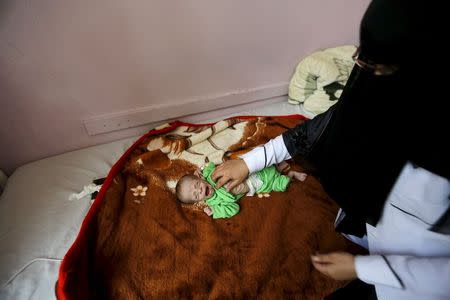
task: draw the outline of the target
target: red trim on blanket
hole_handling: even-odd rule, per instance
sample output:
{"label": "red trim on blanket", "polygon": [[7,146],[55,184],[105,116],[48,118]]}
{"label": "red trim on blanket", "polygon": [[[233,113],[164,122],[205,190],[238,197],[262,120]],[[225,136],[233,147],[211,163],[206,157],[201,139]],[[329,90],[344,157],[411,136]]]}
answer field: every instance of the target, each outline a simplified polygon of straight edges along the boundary
{"label": "red trim on blanket", "polygon": [[[62,300],[68,300],[68,297],[65,292],[65,287],[68,282],[68,277],[73,269],[74,260],[78,256],[82,255],[81,251],[87,250],[78,246],[83,243],[87,236],[88,227],[95,213],[99,208],[109,186],[128,156],[144,139],[150,136],[169,132],[181,126],[187,126],[196,127],[212,125],[216,123],[198,124],[187,123],[179,121],[174,121],[176,122],[169,123],[169,127],[163,128],[159,130],[152,130],[142,136],[130,147],[126,151],[112,167],[105,180],[94,202],[91,206],[83,221],[79,232],[75,240],[63,258],[59,271],[59,275],[55,290],[57,299]],[[304,120],[308,120],[308,118],[302,115],[294,114],[295,115],[275,116],[279,118],[288,118]],[[245,119],[252,119],[266,116],[236,116],[225,119],[226,120],[234,118]]]}

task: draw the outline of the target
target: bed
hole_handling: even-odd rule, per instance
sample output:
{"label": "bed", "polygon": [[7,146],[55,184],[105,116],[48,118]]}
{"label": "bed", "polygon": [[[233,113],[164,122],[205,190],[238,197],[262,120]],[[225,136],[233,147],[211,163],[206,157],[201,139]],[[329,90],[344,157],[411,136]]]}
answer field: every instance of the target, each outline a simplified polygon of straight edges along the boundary
{"label": "bed", "polygon": [[[95,179],[104,178],[112,166],[138,137],[132,137],[110,143],[91,147],[44,159],[21,166],[8,178],[6,186],[0,198],[0,299],[55,299],[55,285],[61,260],[77,236],[82,222],[91,205],[91,200],[89,196],[82,199],[69,201],[70,195],[79,192]],[[285,101],[236,113],[232,115],[279,115],[302,114],[310,117],[314,116],[297,105],[292,105]],[[213,122],[231,116],[231,114],[204,121]]]}

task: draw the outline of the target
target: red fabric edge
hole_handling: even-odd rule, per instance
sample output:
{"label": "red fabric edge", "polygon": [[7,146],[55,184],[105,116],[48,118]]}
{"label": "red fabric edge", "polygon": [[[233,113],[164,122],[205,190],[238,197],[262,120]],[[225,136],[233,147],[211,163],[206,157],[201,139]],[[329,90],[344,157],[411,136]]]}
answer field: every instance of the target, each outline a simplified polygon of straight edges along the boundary
{"label": "red fabric edge", "polygon": [[[158,130],[153,129],[139,138],[132,146],[128,148],[125,152],[112,167],[107,176],[94,202],[91,206],[83,221],[79,232],[75,240],[65,255],[60,266],[58,278],[55,290],[56,296],[58,300],[68,300],[67,296],[64,289],[70,270],[70,262],[79,252],[78,244],[82,243],[90,221],[94,214],[98,209],[110,184],[124,162],[131,152],[146,138],[153,135],[165,133],[175,129],[180,126],[185,126],[198,127],[211,125],[217,123],[217,122],[202,124],[195,124],[178,121],[169,123],[169,127]],[[267,117],[290,118],[303,120],[307,120],[308,118],[302,115],[296,114],[291,115],[279,116],[235,116],[225,119],[226,120],[234,118],[245,119],[252,119],[260,117]]]}

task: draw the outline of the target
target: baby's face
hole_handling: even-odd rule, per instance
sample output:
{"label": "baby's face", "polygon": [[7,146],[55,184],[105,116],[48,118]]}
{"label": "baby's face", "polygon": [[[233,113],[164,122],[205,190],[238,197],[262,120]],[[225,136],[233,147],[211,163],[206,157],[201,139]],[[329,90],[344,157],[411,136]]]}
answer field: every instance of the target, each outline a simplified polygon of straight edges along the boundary
{"label": "baby's face", "polygon": [[196,177],[190,177],[182,183],[181,194],[183,198],[185,203],[193,203],[205,200],[209,198],[213,195],[214,191],[213,187],[204,180]]}

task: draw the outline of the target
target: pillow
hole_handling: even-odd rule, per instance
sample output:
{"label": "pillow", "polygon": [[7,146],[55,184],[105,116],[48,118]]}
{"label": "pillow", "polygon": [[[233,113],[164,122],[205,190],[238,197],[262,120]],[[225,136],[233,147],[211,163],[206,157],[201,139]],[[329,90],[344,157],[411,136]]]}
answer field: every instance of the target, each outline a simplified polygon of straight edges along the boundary
{"label": "pillow", "polygon": [[289,96],[288,101],[293,104],[298,104],[303,103],[305,109],[317,114],[324,112],[337,102],[347,81],[354,64],[352,57],[356,50],[356,47],[352,45],[346,45],[315,52],[302,60],[297,66],[289,85]]}

